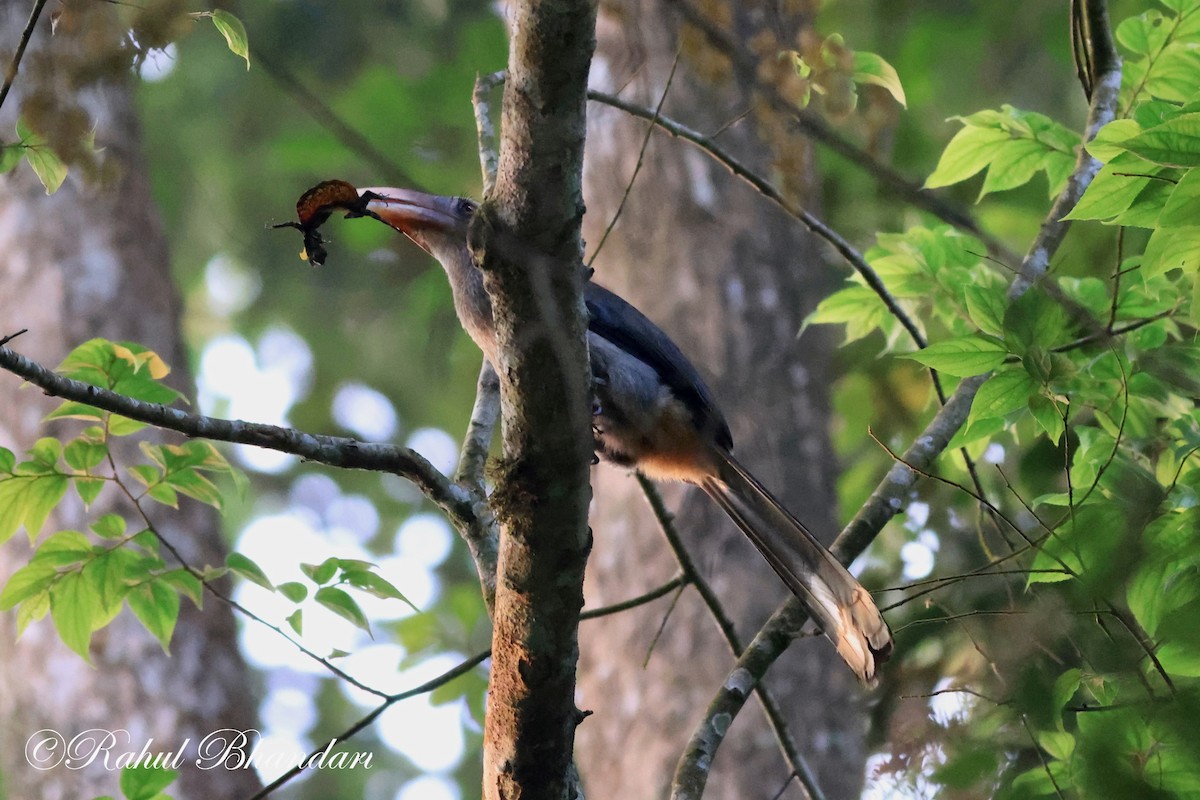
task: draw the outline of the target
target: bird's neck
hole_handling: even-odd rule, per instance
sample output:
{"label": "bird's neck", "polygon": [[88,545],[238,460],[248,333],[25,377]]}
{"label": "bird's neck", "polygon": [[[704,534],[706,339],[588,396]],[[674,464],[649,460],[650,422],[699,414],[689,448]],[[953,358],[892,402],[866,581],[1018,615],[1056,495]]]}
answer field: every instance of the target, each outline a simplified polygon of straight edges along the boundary
{"label": "bird's neck", "polygon": [[464,248],[448,254],[437,254],[450,282],[456,312],[464,328],[488,358],[494,362],[495,352],[495,330],[491,303],[484,286],[482,273],[475,265],[468,251]]}

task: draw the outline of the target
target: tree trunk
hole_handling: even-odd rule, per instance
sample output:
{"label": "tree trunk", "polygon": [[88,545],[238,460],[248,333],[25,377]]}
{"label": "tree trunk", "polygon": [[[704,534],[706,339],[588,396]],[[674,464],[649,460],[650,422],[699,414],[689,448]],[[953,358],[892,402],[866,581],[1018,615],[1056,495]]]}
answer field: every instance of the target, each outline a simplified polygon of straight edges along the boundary
{"label": "tree trunk", "polygon": [[[693,147],[656,132],[618,222],[595,262],[595,280],[625,296],[672,335],[708,378],[731,423],[738,456],[809,527],[828,542],[835,530],[833,461],[827,433],[829,340],[812,329],[796,339],[801,321],[834,279],[813,241],[796,223]],[[663,798],[685,741],[732,665],[731,655],[695,591],[686,588],[644,666],[668,600],[585,624],[582,638],[581,707],[596,711],[579,729],[579,764],[586,784],[597,797]],[[801,640],[771,671],[769,682],[827,798],[853,797],[862,789],[866,720],[855,680],[823,638]],[[594,549],[586,589],[588,608],[634,596],[670,578],[679,570],[634,480],[609,466],[595,472]],[[672,485],[663,489],[695,560],[724,603],[745,643],[786,594],[786,589],[729,521],[697,491]],[[615,0],[602,5],[592,86],[650,108],[659,103],[681,37],[680,20],[658,0]],[[590,247],[598,245],[635,169],[647,123],[595,103],[589,108],[585,235]],[[663,113],[702,131],[715,131],[753,106],[752,94],[694,30],[687,31]],[[736,722],[714,765],[708,795],[715,798],[772,798],[790,776],[757,706]],[[751,113],[719,134],[719,143],[765,175],[780,169],[811,209],[814,198],[811,159],[803,142],[785,154],[765,143],[763,119]],[[761,3],[722,5],[744,42],[764,29]],[[772,53],[797,45],[779,40],[782,21],[771,16]],[[781,797],[804,796],[794,784]],[[788,19],[789,31],[805,20]]]}
{"label": "tree trunk", "polygon": [[[66,121],[76,103],[95,122],[97,146],[104,148],[102,167],[87,181],[77,166],[60,191],[49,198],[25,164],[0,180],[0,325],[6,334],[26,327],[30,331],[9,345],[44,363],[55,365],[76,345],[95,336],[144,343],[175,367],[170,383],[190,394],[185,354],[179,331],[180,304],[170,274],[166,239],[150,196],[127,69],[121,63],[103,80],[101,55],[114,56],[121,32],[108,5],[69,6],[53,38],[47,13],[38,25],[13,91],[0,114],[0,131],[11,134],[18,112]],[[84,798],[104,794],[118,796],[118,770],[36,768],[26,761],[25,741],[44,728],[69,738],[90,728],[128,731],[113,751],[138,750],[151,738],[153,752],[177,748],[190,738],[191,750],[207,734],[220,728],[251,728],[254,708],[246,668],[237,651],[235,622],[228,608],[210,598],[202,614],[185,599],[168,656],[128,611],[92,638],[93,669],[61,643],[49,617],[31,626],[14,647],[15,613],[0,614],[0,757],[1,795],[12,798]],[[43,426],[39,420],[58,403],[8,377],[0,381],[0,444],[22,453],[38,436],[77,431],[78,422]],[[193,565],[224,563],[219,517],[208,508],[182,498],[180,513],[164,509],[153,520]],[[175,798],[246,797],[260,784],[253,770],[201,772],[184,764],[181,780],[168,791]],[[22,0],[0,2],[0,35],[7,61],[32,5]],[[0,581],[28,561],[31,549],[21,532],[0,551]],[[110,487],[89,514],[67,503],[47,525],[81,529],[103,511]],[[126,514],[131,510],[113,502],[111,508]]]}

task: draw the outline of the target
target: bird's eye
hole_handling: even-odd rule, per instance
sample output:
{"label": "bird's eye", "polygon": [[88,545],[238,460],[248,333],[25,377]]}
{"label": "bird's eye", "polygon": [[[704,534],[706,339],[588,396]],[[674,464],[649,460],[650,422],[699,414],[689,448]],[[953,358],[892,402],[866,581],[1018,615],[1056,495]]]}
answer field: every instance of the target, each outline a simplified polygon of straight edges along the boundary
{"label": "bird's eye", "polygon": [[456,205],[456,212],[464,217],[472,215],[476,208],[476,203],[469,199],[465,198],[458,198]]}

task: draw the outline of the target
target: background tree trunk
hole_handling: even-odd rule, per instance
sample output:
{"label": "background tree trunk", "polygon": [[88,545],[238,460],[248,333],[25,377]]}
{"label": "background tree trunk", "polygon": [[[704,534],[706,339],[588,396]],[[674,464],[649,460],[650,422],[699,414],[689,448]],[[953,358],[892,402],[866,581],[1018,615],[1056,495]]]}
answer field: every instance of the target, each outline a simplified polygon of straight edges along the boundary
{"label": "background tree trunk", "polygon": [[[95,336],[144,343],[175,367],[170,382],[191,395],[179,327],[180,302],[171,278],[165,236],[150,196],[127,69],[123,64],[104,77],[95,58],[101,52],[115,53],[121,32],[108,5],[90,4],[83,8],[70,7],[52,38],[48,12],[41,20],[11,95],[0,113],[0,130],[10,137],[19,107],[27,117],[41,108],[44,120],[67,120],[75,103],[96,121],[97,146],[105,148],[103,164],[90,181],[76,167],[61,190],[49,198],[26,165],[0,180],[0,328],[6,333],[30,329],[11,345],[40,362],[55,365],[75,346]],[[103,794],[117,795],[117,771],[52,769],[39,772],[25,760],[25,742],[36,731],[50,727],[67,737],[90,728],[125,729],[135,753],[151,737],[155,751],[177,748],[189,737],[193,746],[208,733],[224,727],[243,729],[253,725],[253,704],[247,670],[236,648],[236,628],[229,609],[209,597],[203,614],[184,599],[169,658],[128,611],[92,639],[93,669],[62,644],[49,618],[32,625],[14,647],[15,613],[0,614],[0,795],[12,798],[85,798]],[[77,430],[78,422],[43,426],[39,420],[57,404],[9,376],[0,381],[0,444],[21,452],[46,431]],[[225,553],[215,512],[184,498],[179,512],[160,512],[154,521],[193,565],[223,563]],[[169,793],[176,798],[245,797],[259,785],[254,770],[186,770]],[[0,1],[0,36],[6,64],[32,6],[24,0]],[[28,561],[31,549],[21,532],[0,553],[0,581]],[[81,529],[106,508],[84,513],[68,504],[48,525]]]}
{"label": "background tree trunk", "polygon": [[[691,146],[655,133],[622,214],[596,262],[596,280],[629,299],[672,335],[707,376],[732,425],[736,453],[817,535],[830,540],[834,531],[834,466],[827,431],[829,338],[813,329],[796,339],[801,320],[834,279],[811,238],[796,224]],[[579,758],[586,785],[598,797],[662,798],[687,738],[733,661],[695,590],[685,590],[646,666],[642,663],[668,605],[665,601],[584,625],[580,707],[598,711],[579,728]],[[829,798],[853,797],[862,789],[866,719],[855,680],[824,640],[801,640],[772,670],[769,682],[788,717],[795,737]],[[600,466],[595,474],[594,549],[586,592],[588,608],[627,598],[670,578],[678,569],[635,482],[617,470]],[[672,486],[663,489],[701,571],[711,581],[746,641],[787,591],[747,541],[699,491]],[[653,109],[662,95],[681,36],[679,17],[658,0],[607,1],[601,9],[592,86]],[[632,176],[647,123],[594,103],[589,110],[585,235],[590,248],[596,247]],[[685,31],[677,71],[662,112],[705,132],[714,132],[753,106],[751,94],[693,30]],[[718,754],[707,794],[714,798],[772,798],[790,775],[757,706],[753,702]],[[762,122],[752,113],[720,134],[719,142],[760,171],[780,170],[810,208],[813,200],[811,160],[803,145],[785,154],[765,143]],[[753,4],[721,4],[735,18],[724,21],[746,41],[756,34],[772,34],[771,52],[790,47],[779,31],[799,31],[805,18],[769,19]],[[803,796],[793,784],[782,797]]]}

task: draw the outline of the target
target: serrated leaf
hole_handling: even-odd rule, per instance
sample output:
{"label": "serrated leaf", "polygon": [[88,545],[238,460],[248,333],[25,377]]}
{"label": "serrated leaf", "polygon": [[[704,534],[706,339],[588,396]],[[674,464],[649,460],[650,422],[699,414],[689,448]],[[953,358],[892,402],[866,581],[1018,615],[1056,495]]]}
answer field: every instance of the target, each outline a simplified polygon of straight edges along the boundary
{"label": "serrated leaf", "polygon": [[1200,225],[1200,170],[1192,169],[1185,173],[1181,179],[1170,190],[1170,194],[1157,220],[1158,225],[1165,228]]}
{"label": "serrated leaf", "polygon": [[28,501],[25,514],[24,525],[32,541],[41,530],[47,518],[65,494],[69,481],[67,477],[60,475],[44,475],[31,481],[26,490]]}
{"label": "serrated leaf", "polygon": [[160,574],[158,579],[172,586],[182,594],[188,597],[199,610],[203,608],[204,587],[202,581],[188,570],[184,568],[179,568]]}
{"label": "serrated leaf", "polygon": [[125,600],[131,610],[143,625],[159,642],[165,653],[169,653],[170,642],[180,609],[180,598],[176,590],[165,584],[158,581],[152,581],[132,588],[127,594]]}
{"label": "serrated leaf", "polygon": [[1063,219],[1072,220],[1108,220],[1127,210],[1150,181],[1161,172],[1161,168],[1128,152],[1117,155],[1101,168],[1079,201]]}
{"label": "serrated leaf", "polygon": [[994,128],[967,126],[962,129],[951,139],[940,158],[937,167],[924,183],[924,188],[937,188],[954,184],[966,180],[987,167],[994,156],[1011,138],[1007,132]]}
{"label": "serrated leaf", "polygon": [[44,417],[44,420],[49,420],[66,418],[92,420],[90,419],[103,419],[108,413],[100,409],[79,402],[67,400],[63,402],[54,410]]}
{"label": "serrated leaf", "polygon": [[958,377],[968,377],[984,373],[1001,365],[1008,355],[1007,347],[1001,342],[993,337],[977,334],[973,334],[932,344],[916,353],[908,354],[904,356],[941,372]]}
{"label": "serrated leaf", "polygon": [[228,555],[226,561],[227,567],[240,576],[273,592],[276,588],[259,566],[253,561],[240,553],[234,552]]}
{"label": "serrated leaf", "polygon": [[1039,744],[1045,751],[1056,759],[1065,760],[1069,759],[1074,750],[1075,740],[1072,734],[1061,731],[1043,731],[1038,733],[1037,738]]}
{"label": "serrated leaf", "polygon": [[122,770],[119,783],[120,789],[127,800],[159,800],[161,792],[175,781],[178,775],[176,771],[160,767],[140,765],[127,767]]}
{"label": "serrated leaf", "polygon": [[907,107],[906,97],[898,75],[895,69],[879,55],[870,52],[856,51],[853,55],[853,69],[852,78],[855,82],[877,85],[887,90],[902,106]]}
{"label": "serrated leaf", "polygon": [[293,603],[299,603],[305,600],[308,595],[308,588],[304,584],[290,580],[275,587],[278,592]]}
{"label": "serrated leaf", "polygon": [[102,609],[101,599],[89,581],[83,578],[81,572],[69,572],[62,575],[49,591],[51,617],[62,641],[86,661],[91,662],[89,648],[95,614]]}
{"label": "serrated leaf", "polygon": [[355,600],[346,592],[335,587],[321,587],[316,593],[314,598],[319,604],[371,635],[369,621]]}
{"label": "serrated leaf", "polygon": [[1125,149],[1149,161],[1166,166],[1175,167],[1191,167],[1200,166],[1200,113],[1190,113],[1181,115],[1143,132],[1123,143]]}
{"label": "serrated leaf", "polygon": [[1034,418],[1042,429],[1047,435],[1051,442],[1057,446],[1065,430],[1065,423],[1060,410],[1054,402],[1045,396],[1039,394],[1029,397],[1029,408]]}
{"label": "serrated leaf", "polygon": [[59,156],[47,145],[43,143],[32,144],[27,142],[24,152],[26,160],[44,187],[46,195],[52,195],[60,188],[68,173],[68,168]]}
{"label": "serrated leaf", "polygon": [[1129,119],[1119,119],[1111,122],[1101,128],[1093,138],[1085,146],[1088,152],[1102,163],[1106,163],[1119,154],[1126,152],[1123,143],[1137,135],[1143,130],[1135,120]]}
{"label": "serrated leaf", "polygon": [[981,386],[974,399],[969,417],[986,418],[1002,417],[1013,411],[1026,407],[1030,397],[1038,391],[1038,385],[1021,366],[1011,366],[995,373]]}
{"label": "serrated leaf", "polygon": [[47,590],[57,577],[58,571],[54,566],[48,563],[30,563],[13,573],[0,592],[0,610],[9,610],[30,597]]}
{"label": "serrated leaf", "polygon": [[126,583],[127,567],[137,556],[131,552],[122,548],[115,548],[93,559],[82,570],[83,577],[90,582],[98,598],[100,608],[94,621],[94,628],[102,627],[119,613],[121,605],[128,587]]}
{"label": "serrated leaf", "polygon": [[32,596],[20,605],[17,611],[16,638],[20,638],[29,625],[44,618],[50,612],[50,598],[48,588]]}
{"label": "serrated leaf", "polygon": [[115,436],[127,436],[140,431],[146,427],[146,424],[117,414],[110,414],[108,424],[108,432]]}
{"label": "serrated leaf", "polygon": [[157,502],[172,508],[178,508],[178,498],[176,490],[170,486],[164,483],[159,483],[148,488],[146,495]]}
{"label": "serrated leaf", "polygon": [[124,536],[126,528],[126,520],[120,515],[113,513],[109,513],[104,515],[89,526],[99,537],[106,539],[118,539]]}
{"label": "serrated leaf", "polygon": [[63,452],[63,457],[68,466],[74,469],[87,472],[102,463],[108,454],[108,446],[102,443],[95,443],[76,438],[68,443]]}
{"label": "serrated leaf", "polygon": [[1160,229],[1155,231],[1147,244],[1142,260],[1141,274],[1144,280],[1154,277],[1173,269],[1183,269],[1192,273],[1200,267],[1200,226]]}
{"label": "serrated leaf", "polygon": [[215,26],[225,39],[231,52],[243,58],[246,63],[247,71],[250,67],[250,62],[247,33],[244,26],[240,20],[232,14],[223,10],[217,10],[212,13],[211,18]]}

